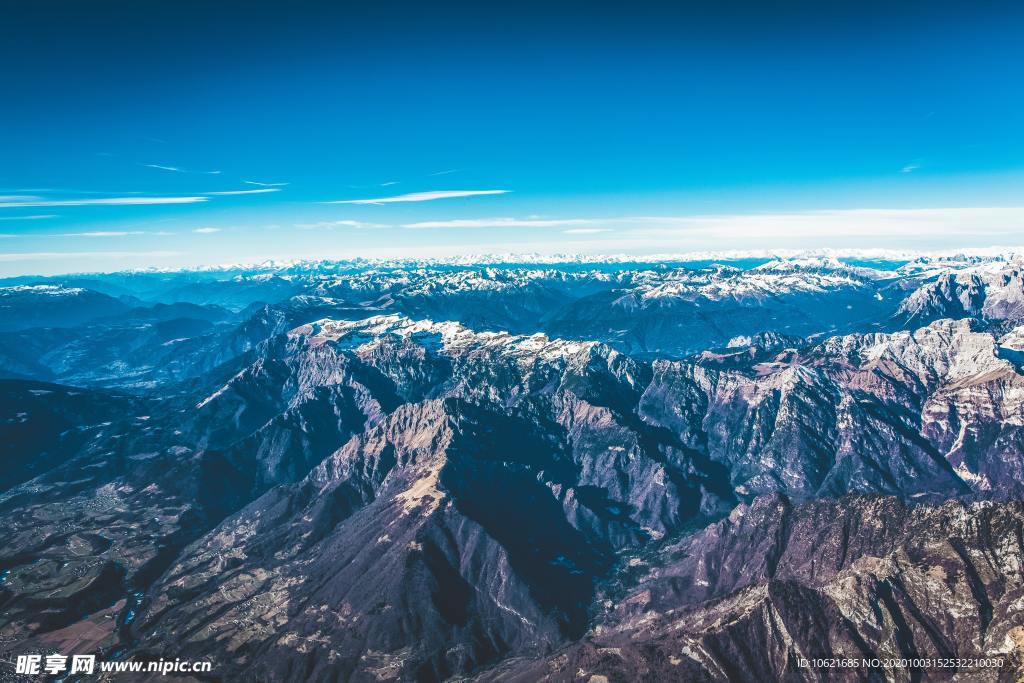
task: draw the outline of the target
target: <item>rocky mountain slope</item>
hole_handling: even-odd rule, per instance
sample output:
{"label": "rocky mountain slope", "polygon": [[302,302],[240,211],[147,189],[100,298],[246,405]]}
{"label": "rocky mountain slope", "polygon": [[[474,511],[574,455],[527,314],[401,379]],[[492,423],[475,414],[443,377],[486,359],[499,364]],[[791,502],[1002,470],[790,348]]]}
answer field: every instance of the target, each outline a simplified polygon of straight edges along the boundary
{"label": "rocky mountain slope", "polygon": [[[584,638],[538,661],[512,660],[482,676],[482,680],[522,681],[589,680],[692,680],[696,681],[775,680],[952,680],[1017,681],[1024,664],[1021,561],[1024,548],[1021,533],[1024,511],[1019,503],[950,503],[909,507],[895,498],[846,497],[838,501],[822,500],[795,506],[784,497],[766,496],[736,508],[729,517],[682,541],[636,561],[637,579],[628,587],[617,585],[605,594],[594,626]],[[987,666],[957,667],[861,666],[844,670],[802,667],[799,660],[832,659],[982,659]]]}

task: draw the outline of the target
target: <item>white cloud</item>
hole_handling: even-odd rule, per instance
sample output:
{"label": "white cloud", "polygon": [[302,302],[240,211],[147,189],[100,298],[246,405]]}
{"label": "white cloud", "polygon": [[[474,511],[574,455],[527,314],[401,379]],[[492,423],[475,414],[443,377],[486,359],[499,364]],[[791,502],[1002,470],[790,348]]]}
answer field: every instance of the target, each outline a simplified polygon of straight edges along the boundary
{"label": "white cloud", "polygon": [[119,237],[124,236],[148,234],[147,232],[143,231],[90,231],[92,232],[69,233],[65,233],[55,236],[76,237]]}
{"label": "white cloud", "polygon": [[201,228],[197,228],[191,231],[197,234],[211,234],[216,233],[221,231],[221,228],[207,227],[203,227]]}
{"label": "white cloud", "polygon": [[911,173],[921,168],[920,164],[912,163],[904,166],[900,169],[900,173],[907,174]]}
{"label": "white cloud", "polygon": [[[427,221],[408,225],[419,227],[494,227],[537,226],[560,221],[570,223],[561,233],[577,241],[563,243],[567,249],[607,250],[613,248],[633,251],[642,249],[697,250],[759,249],[844,247],[913,248],[962,245],[1018,244],[1024,231],[1024,206],[1011,207],[866,208],[767,213],[624,216],[556,219],[541,216],[522,219],[463,219],[451,221]],[[585,235],[595,236],[592,242],[578,241]],[[553,243],[545,242],[544,248],[555,248]]]}
{"label": "white cloud", "polygon": [[193,171],[174,166],[155,164],[140,164],[145,167],[171,172],[182,173],[194,173],[208,175],[219,175],[223,172],[219,170],[207,171]]}
{"label": "white cloud", "polygon": [[206,196],[135,197],[123,197],[63,200],[49,200],[38,197],[12,196],[4,197],[0,195],[0,208],[29,207],[87,206],[92,205],[152,205],[175,204],[188,204],[208,201]]}
{"label": "white cloud", "polygon": [[638,248],[648,241],[699,243],[699,248],[714,248],[719,240],[737,239],[759,241],[757,246],[768,248],[781,239],[822,245],[839,240],[851,241],[863,238],[881,241],[909,238],[920,240],[953,236],[1015,236],[1024,231],[1024,207],[941,207],[935,208],[883,209],[867,208],[768,213],[631,216],[556,219],[547,217],[458,219],[441,221],[427,221],[405,224],[405,228],[465,228],[566,227],[562,234],[587,235],[613,231],[636,242]]}
{"label": "white cloud", "polygon": [[22,216],[0,217],[0,221],[31,220],[35,220],[50,219],[58,217],[56,214],[48,214],[44,215],[32,215]]}
{"label": "white cloud", "polygon": [[225,191],[207,192],[203,194],[213,196],[245,195],[269,193],[281,191],[276,187],[268,187],[266,188],[247,190],[239,190]]}
{"label": "white cloud", "polygon": [[520,219],[504,217],[496,218],[466,219],[459,219],[439,221],[426,221],[402,225],[406,228],[417,229],[458,228],[533,227],[553,227],[584,224],[591,222],[586,219]]}
{"label": "white cloud", "polygon": [[181,252],[171,251],[102,251],[98,252],[26,252],[0,253],[0,262],[38,261],[67,259],[71,260],[78,259],[111,258],[130,258],[134,259],[151,257],[156,258],[180,255]]}
{"label": "white cloud", "polygon": [[304,223],[294,224],[294,227],[303,230],[328,229],[336,227],[346,227],[360,229],[382,228],[390,226],[383,224],[366,222],[354,220],[336,220],[332,221],[321,221],[309,223]]}
{"label": "white cloud", "polygon": [[285,182],[281,182],[271,183],[255,181],[246,180],[242,183],[263,187],[281,187],[286,186],[290,183]]}
{"label": "white cloud", "polygon": [[653,226],[632,231],[635,235],[658,236],[705,234],[721,237],[742,237],[774,239],[782,237],[898,237],[902,236],[935,237],[954,234],[983,235],[1020,233],[1024,228],[1024,207],[950,207],[914,209],[858,209],[824,210],[788,213],[738,214],[679,216],[651,216],[620,219],[625,223]]}
{"label": "white cloud", "polygon": [[404,202],[419,202],[450,198],[467,197],[471,196],[504,194],[510,192],[509,190],[450,190],[448,191],[437,191],[419,192],[387,197],[366,199],[342,200],[323,202],[330,204],[380,204]]}

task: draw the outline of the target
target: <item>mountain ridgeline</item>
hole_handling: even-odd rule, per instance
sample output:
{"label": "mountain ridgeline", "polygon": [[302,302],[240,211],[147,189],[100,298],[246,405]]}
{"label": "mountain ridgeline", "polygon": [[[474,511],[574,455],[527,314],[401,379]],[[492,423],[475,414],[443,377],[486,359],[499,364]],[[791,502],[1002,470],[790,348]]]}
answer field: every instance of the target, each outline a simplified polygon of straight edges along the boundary
{"label": "mountain ridgeline", "polygon": [[[144,272],[0,282],[0,443],[6,467],[0,480],[0,654],[94,652],[111,659],[197,659],[213,661],[212,681],[836,681],[834,670],[800,667],[799,660],[825,657],[999,659],[1000,668],[959,667],[962,680],[1015,681],[1024,673],[1024,262],[1010,255],[866,262],[814,257],[735,263],[311,263],[191,272]],[[848,680],[949,680],[950,668],[846,669]]]}

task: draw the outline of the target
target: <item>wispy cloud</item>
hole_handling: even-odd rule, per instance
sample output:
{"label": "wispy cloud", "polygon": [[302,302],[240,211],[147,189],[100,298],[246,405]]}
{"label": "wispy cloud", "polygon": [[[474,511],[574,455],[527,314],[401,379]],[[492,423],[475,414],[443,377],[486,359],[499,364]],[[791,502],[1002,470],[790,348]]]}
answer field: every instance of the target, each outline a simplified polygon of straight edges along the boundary
{"label": "wispy cloud", "polygon": [[54,200],[30,196],[0,196],[0,208],[29,207],[87,206],[92,205],[151,205],[174,204],[188,204],[208,201],[207,197],[203,196],[121,197],[82,199]]}
{"label": "wispy cloud", "polygon": [[246,180],[242,182],[245,184],[258,186],[263,187],[282,187],[290,184],[286,182],[279,182],[271,183],[255,181]]}
{"label": "wispy cloud", "polygon": [[321,221],[309,223],[303,223],[295,224],[293,227],[304,230],[329,229],[337,227],[345,227],[359,229],[386,228],[391,226],[383,224],[366,222],[354,220],[335,220],[331,221]]}
{"label": "wispy cloud", "polygon": [[911,163],[904,166],[900,169],[900,173],[908,174],[920,169],[922,165],[914,163]]}
{"label": "wispy cloud", "polygon": [[460,219],[437,221],[425,221],[407,224],[402,227],[413,229],[482,228],[521,227],[527,228],[546,227],[556,227],[585,224],[594,222],[586,219],[521,219],[506,217],[497,218]]}
{"label": "wispy cloud", "polygon": [[380,184],[380,187],[386,187],[396,185],[400,183],[400,181],[389,181]]}
{"label": "wispy cloud", "polygon": [[437,176],[446,175],[458,172],[460,169],[449,169],[427,174],[430,176]]}
{"label": "wispy cloud", "polygon": [[411,193],[387,197],[362,199],[342,200],[323,202],[330,204],[381,204],[405,202],[419,202],[443,199],[484,195],[491,195],[504,194],[510,192],[509,190],[447,190],[445,191],[432,191]]}
{"label": "wispy cloud", "polygon": [[173,251],[99,251],[97,252],[26,252],[0,253],[0,262],[39,261],[68,259],[66,260],[87,259],[123,259],[160,258],[180,255],[181,252]]}
{"label": "wispy cloud", "polygon": [[620,216],[581,218],[552,218],[548,217],[460,219],[411,223],[403,226],[409,228],[501,228],[566,227],[559,232],[568,236],[600,235],[602,248],[613,233],[617,236],[619,248],[640,249],[654,246],[672,248],[721,248],[724,243],[753,248],[784,246],[816,247],[867,241],[888,244],[898,243],[913,244],[928,240],[954,240],[969,237],[973,240],[1013,239],[1024,232],[1024,207],[940,207],[936,208],[868,208],[769,213]]}
{"label": "wispy cloud", "polygon": [[39,220],[57,218],[57,214],[46,214],[44,215],[11,216],[4,217],[0,217],[0,221],[32,220]]}
{"label": "wispy cloud", "polygon": [[784,238],[820,242],[827,236],[843,235],[852,238],[938,238],[956,235],[989,236],[1001,235],[1014,236],[1024,231],[1024,207],[940,207],[936,208],[887,209],[867,208],[778,213],[674,216],[646,216],[618,219],[618,223],[633,227],[631,234],[638,237],[703,237],[721,239],[738,238],[771,242]]}
{"label": "wispy cloud", "polygon": [[145,231],[89,231],[91,232],[65,233],[55,236],[70,237],[89,237],[93,238],[98,237],[120,237],[124,236],[150,234]]}
{"label": "wispy cloud", "polygon": [[211,234],[216,233],[221,231],[221,229],[212,227],[200,227],[202,228],[197,228],[191,231],[197,234]]}
{"label": "wispy cloud", "polygon": [[692,242],[700,248],[712,247],[716,241],[735,239],[761,242],[759,247],[780,239],[819,244],[841,235],[846,240],[866,238],[895,240],[901,238],[921,239],[946,237],[956,235],[1011,235],[1024,231],[1024,207],[941,207],[937,208],[878,209],[872,208],[769,213],[620,216],[580,218],[553,218],[542,216],[519,218],[487,218],[426,221],[406,224],[401,227],[418,229],[443,228],[513,228],[566,227],[560,233],[568,235],[594,235],[611,232],[636,241],[636,248],[642,248],[646,242]]}
{"label": "wispy cloud", "polygon": [[[89,190],[78,188],[51,188],[26,188],[10,189],[8,188],[0,189],[0,192],[15,192],[21,194],[52,194],[57,193],[71,195],[99,195],[112,194],[108,191]],[[122,192],[117,194],[132,195],[138,195],[143,193],[137,192]]]}
{"label": "wispy cloud", "polygon": [[158,164],[140,164],[143,166],[149,168],[171,172],[180,173],[192,173],[206,175],[219,175],[223,172],[219,170],[207,171],[194,171],[174,166]]}
{"label": "wispy cloud", "polygon": [[253,194],[258,194],[271,193],[280,191],[280,188],[274,187],[267,187],[267,188],[244,190],[218,191],[204,193],[205,195],[212,196],[248,195]]}

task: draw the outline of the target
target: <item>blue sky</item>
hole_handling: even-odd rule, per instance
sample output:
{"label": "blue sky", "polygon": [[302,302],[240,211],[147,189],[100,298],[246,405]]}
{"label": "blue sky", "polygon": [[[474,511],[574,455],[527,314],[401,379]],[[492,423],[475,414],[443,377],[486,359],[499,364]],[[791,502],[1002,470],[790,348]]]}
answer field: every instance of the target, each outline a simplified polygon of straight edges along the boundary
{"label": "blue sky", "polygon": [[317,3],[90,2],[11,2],[0,28],[0,66],[5,74],[0,119],[0,275],[300,258],[406,256],[503,251],[647,253],[714,249],[853,247],[936,248],[1024,244],[1024,46],[1020,40],[1024,17],[1015,3],[633,3],[616,7],[594,3],[373,3],[373,8]]}

